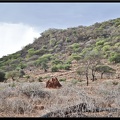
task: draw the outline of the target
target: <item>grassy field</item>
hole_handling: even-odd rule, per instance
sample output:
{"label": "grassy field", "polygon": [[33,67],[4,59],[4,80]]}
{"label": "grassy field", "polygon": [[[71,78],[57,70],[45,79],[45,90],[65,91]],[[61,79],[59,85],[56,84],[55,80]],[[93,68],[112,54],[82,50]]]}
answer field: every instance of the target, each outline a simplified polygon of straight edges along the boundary
{"label": "grassy field", "polygon": [[[75,83],[69,82],[61,82],[62,86],[62,88],[58,89],[49,89],[45,88],[45,82],[34,82],[30,83],[26,82],[21,83],[17,82],[11,83],[1,83],[0,86],[0,116],[3,117],[39,117],[45,114],[46,113],[60,109],[74,105],[84,102],[87,103],[88,107],[92,109],[97,106],[104,108],[107,107],[116,108],[120,108],[120,94],[119,96],[120,90],[120,83],[117,79],[116,81],[118,81],[118,85],[114,84],[114,80],[106,80],[102,81],[96,81],[87,87],[84,82],[79,82]],[[100,115],[97,115],[98,113],[92,115],[96,117],[99,116],[108,116],[110,113],[104,113]],[[119,117],[120,115],[119,111],[118,113],[111,113],[114,117]]]}

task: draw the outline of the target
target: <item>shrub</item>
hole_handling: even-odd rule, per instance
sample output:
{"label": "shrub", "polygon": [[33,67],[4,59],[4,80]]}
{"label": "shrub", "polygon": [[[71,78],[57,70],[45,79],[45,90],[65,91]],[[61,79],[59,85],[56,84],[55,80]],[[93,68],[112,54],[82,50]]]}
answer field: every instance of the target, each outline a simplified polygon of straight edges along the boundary
{"label": "shrub", "polygon": [[105,45],[102,49],[104,52],[110,50],[111,45],[110,47],[110,45]]}
{"label": "shrub", "polygon": [[66,81],[66,78],[62,78],[60,79],[58,80],[60,81]]}
{"label": "shrub", "polygon": [[1,71],[0,72],[0,82],[3,82],[5,79],[5,73]]}
{"label": "shrub", "polygon": [[32,57],[30,56],[34,55],[34,51],[35,53],[34,48],[32,48],[28,50],[28,57]]}
{"label": "shrub", "polygon": [[80,46],[80,44],[78,43],[74,43],[70,46],[74,49],[75,48],[79,48]]}
{"label": "shrub", "polygon": [[79,61],[81,58],[81,56],[77,55],[73,56],[72,56],[74,60]]}
{"label": "shrub", "polygon": [[23,77],[29,79],[31,77],[28,75],[26,75]]}
{"label": "shrub", "polygon": [[104,44],[104,40],[99,40],[101,41],[96,42],[96,46],[103,45]]}
{"label": "shrub", "polygon": [[25,74],[26,73],[22,70],[19,71],[19,76],[20,78],[24,76]]}
{"label": "shrub", "polygon": [[62,64],[63,62],[60,60],[56,60],[58,59],[52,61],[53,66],[54,65]]}
{"label": "shrub", "polygon": [[27,67],[27,65],[22,63],[21,63],[16,67],[22,69],[23,69]]}
{"label": "shrub", "polygon": [[73,84],[77,84],[78,80],[74,79],[71,81]]}
{"label": "shrub", "polygon": [[38,79],[39,82],[42,82],[42,79],[44,78],[40,77]]}
{"label": "shrub", "polygon": [[56,45],[56,39],[51,39],[50,42],[50,46],[52,46],[52,47]]}
{"label": "shrub", "polygon": [[56,65],[58,69],[64,69],[64,66],[61,64],[57,64],[59,65]]}
{"label": "shrub", "polygon": [[118,85],[118,82],[116,81],[111,82],[114,84],[112,85]]}
{"label": "shrub", "polygon": [[53,67],[52,65],[51,71],[53,72],[57,72],[58,71],[58,67],[54,65]]}
{"label": "shrub", "polygon": [[66,70],[70,70],[70,66],[71,68],[70,64],[64,64],[63,68]]}
{"label": "shrub", "polygon": [[110,62],[120,63],[120,54],[118,53],[113,53],[109,59]]}
{"label": "shrub", "polygon": [[11,71],[7,73],[6,76],[7,79],[12,78],[13,82],[15,79],[14,78],[18,76],[19,76],[17,71]]}
{"label": "shrub", "polygon": [[72,60],[68,60],[64,63],[69,64],[73,63],[72,62]]}

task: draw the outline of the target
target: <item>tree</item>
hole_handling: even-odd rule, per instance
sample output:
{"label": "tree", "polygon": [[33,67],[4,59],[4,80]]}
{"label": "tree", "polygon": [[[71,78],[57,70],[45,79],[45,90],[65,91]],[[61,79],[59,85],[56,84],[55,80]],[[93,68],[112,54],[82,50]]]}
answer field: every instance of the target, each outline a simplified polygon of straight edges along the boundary
{"label": "tree", "polygon": [[98,65],[98,67],[97,65],[95,69],[96,71],[101,73],[101,79],[103,79],[103,74],[108,73],[114,73],[116,70],[108,66],[104,65]]}
{"label": "tree", "polygon": [[85,54],[84,59],[84,65],[85,63],[88,70],[87,71],[90,69],[91,70],[92,80],[93,82],[95,79],[95,75],[96,71],[95,70],[96,66],[100,64],[101,62],[100,61],[102,53],[101,53],[96,50],[92,50],[92,51],[89,52],[89,51]]}
{"label": "tree", "polygon": [[42,62],[41,64],[41,68],[44,69],[44,72],[47,72],[48,67],[49,68],[47,64],[48,63]]}
{"label": "tree", "polygon": [[48,62],[51,58],[52,55],[50,54],[46,54],[44,55],[37,60],[35,62],[35,66],[39,67],[39,66],[43,69],[44,69],[45,72],[47,72],[47,70],[49,67],[48,66]]}
{"label": "tree", "polygon": [[79,74],[81,78],[81,75],[85,75],[86,77],[87,83],[87,87],[89,83],[88,78],[88,66],[84,65],[86,66],[80,68],[77,70],[77,74]]}

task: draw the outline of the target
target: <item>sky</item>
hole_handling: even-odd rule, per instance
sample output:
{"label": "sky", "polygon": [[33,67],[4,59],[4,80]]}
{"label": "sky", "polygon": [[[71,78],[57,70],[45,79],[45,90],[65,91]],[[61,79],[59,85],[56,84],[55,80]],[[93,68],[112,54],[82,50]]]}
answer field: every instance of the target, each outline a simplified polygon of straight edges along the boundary
{"label": "sky", "polygon": [[44,2],[46,3],[41,2],[35,3],[31,2],[25,3],[16,3],[10,2],[12,3],[8,3],[4,2],[6,3],[0,3],[0,53],[0,57],[14,53],[22,49],[22,48],[30,43],[33,43],[34,39],[40,37],[40,33],[50,28],[60,28],[65,29],[67,28],[81,26],[79,25],[87,26],[91,25],[97,22],[101,22],[106,21],[111,19],[115,19],[120,17],[120,3],[114,2],[107,2],[109,3],[101,2],[95,2],[97,3],[91,2],[84,2],[86,3],[81,2],[57,3],[50,2],[52,3]]}

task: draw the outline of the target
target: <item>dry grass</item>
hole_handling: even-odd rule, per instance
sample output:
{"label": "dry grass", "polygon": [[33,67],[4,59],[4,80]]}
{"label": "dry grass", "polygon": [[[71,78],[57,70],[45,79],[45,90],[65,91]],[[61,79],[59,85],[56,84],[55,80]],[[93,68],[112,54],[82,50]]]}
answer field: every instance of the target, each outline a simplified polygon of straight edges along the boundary
{"label": "dry grass", "polygon": [[[49,112],[58,110],[63,109],[70,106],[76,105],[80,103],[87,103],[87,107],[92,110],[93,109],[97,107],[104,108],[116,108],[120,109],[120,83],[119,79],[106,78],[101,80],[102,79],[99,79],[93,82],[90,79],[89,83],[90,82],[89,86],[86,86],[86,81],[83,76],[83,78],[79,78],[79,77],[75,72],[76,70],[77,69],[73,68],[69,71],[63,71],[52,73],[48,72],[39,74],[40,70],[39,71],[35,70],[31,73],[28,72],[31,77],[31,80],[35,80],[32,82],[28,82],[28,80],[24,78],[23,78],[17,82],[11,83],[13,82],[5,83],[0,83],[0,117],[39,117]],[[46,81],[52,77],[52,76],[56,76],[58,79],[66,79],[66,81],[60,81],[61,85],[62,83],[62,88],[58,89],[51,89],[45,88],[45,81]],[[91,117],[120,117],[120,111],[115,112],[111,111],[112,112],[105,111],[103,112],[85,113],[86,116]],[[41,80],[44,82],[38,82],[38,81],[39,76],[40,77],[44,78]],[[78,117],[80,116],[77,114],[71,114],[71,117],[75,116]],[[64,115],[60,116],[64,118]]]}
{"label": "dry grass", "polygon": [[[83,102],[87,103],[88,108],[91,109],[95,108],[97,106],[104,108],[107,107],[120,108],[120,100],[119,102],[120,97],[119,92],[120,94],[120,82],[116,85],[112,85],[113,80],[109,81],[102,81],[100,85],[98,85],[96,81],[92,86],[85,86],[80,85],[83,83],[79,82],[75,84],[71,82],[61,82],[62,86],[62,88],[58,89],[49,89],[45,88],[45,83],[43,82],[35,82],[31,83],[25,82],[27,83],[21,83],[15,82],[13,87],[11,83],[1,83],[0,86],[0,97],[1,95],[0,102],[0,116],[3,117],[39,117],[49,112],[75,105]],[[113,114],[113,116],[118,117],[120,116],[119,112],[114,115],[114,113],[106,112],[108,113],[101,112],[103,113],[87,113],[88,116],[107,116],[105,115]]]}

